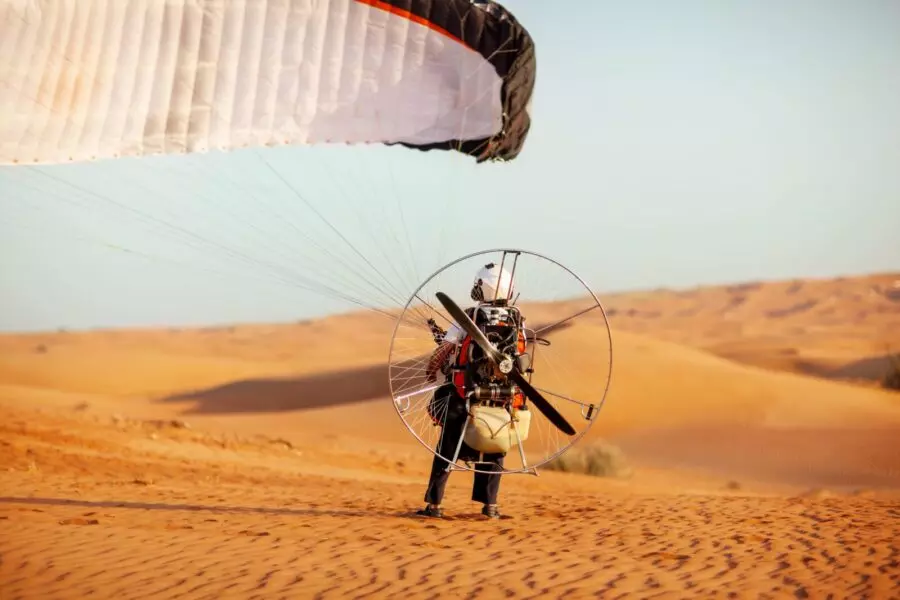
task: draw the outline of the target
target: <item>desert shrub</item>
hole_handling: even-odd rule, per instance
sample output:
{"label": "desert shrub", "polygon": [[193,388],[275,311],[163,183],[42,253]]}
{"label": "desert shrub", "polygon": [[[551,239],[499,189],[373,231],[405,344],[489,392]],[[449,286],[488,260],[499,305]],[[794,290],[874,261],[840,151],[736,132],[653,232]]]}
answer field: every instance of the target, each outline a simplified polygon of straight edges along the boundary
{"label": "desert shrub", "polygon": [[900,391],[900,353],[896,353],[894,354],[889,354],[888,357],[889,364],[888,369],[882,380],[882,386],[887,389],[891,390]]}
{"label": "desert shrub", "polygon": [[544,469],[554,471],[583,474],[600,477],[625,478],[632,474],[632,469],[628,465],[623,452],[617,447],[604,441],[597,441],[592,444],[570,448],[568,451],[544,465]]}

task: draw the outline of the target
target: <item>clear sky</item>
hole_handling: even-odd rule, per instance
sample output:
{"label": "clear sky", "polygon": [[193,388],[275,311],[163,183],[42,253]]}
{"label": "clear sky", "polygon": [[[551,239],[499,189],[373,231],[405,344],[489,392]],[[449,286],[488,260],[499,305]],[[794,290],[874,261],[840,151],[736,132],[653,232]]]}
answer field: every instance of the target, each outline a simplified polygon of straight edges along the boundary
{"label": "clear sky", "polygon": [[366,280],[388,290],[396,304],[440,264],[473,250],[511,245],[549,254],[583,275],[598,293],[627,289],[900,270],[900,3],[893,0],[841,1],[837,0],[653,2],[506,0],[536,41],[538,62],[532,133],[520,158],[508,164],[480,165],[453,153],[421,153],[401,148],[285,148],[218,155],[157,158],[0,170],[0,330],[13,330],[293,320],[349,308],[332,294],[309,293],[297,284],[326,285],[371,303],[383,298]]}

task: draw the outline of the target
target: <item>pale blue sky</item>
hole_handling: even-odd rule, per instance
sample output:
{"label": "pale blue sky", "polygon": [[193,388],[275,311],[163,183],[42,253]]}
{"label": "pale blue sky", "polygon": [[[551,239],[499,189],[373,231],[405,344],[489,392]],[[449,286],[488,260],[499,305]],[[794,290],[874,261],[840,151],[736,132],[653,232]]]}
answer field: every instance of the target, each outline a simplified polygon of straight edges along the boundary
{"label": "pale blue sky", "polygon": [[[374,302],[379,298],[356,283],[360,277],[375,280],[372,264],[395,286],[397,301],[441,263],[473,250],[511,245],[549,254],[581,273],[598,292],[806,276],[829,276],[900,269],[900,3],[891,0],[763,2],[559,2],[508,0],[507,4],[530,30],[537,44],[538,70],[532,133],[520,158],[510,164],[478,165],[458,155],[380,148],[291,148],[220,155],[161,158],[0,170],[0,330],[14,330],[292,320],[348,308],[332,296],[311,295],[295,285],[298,273]],[[357,256],[315,216],[300,195],[361,251]],[[373,222],[390,228],[377,238],[364,231]]]}

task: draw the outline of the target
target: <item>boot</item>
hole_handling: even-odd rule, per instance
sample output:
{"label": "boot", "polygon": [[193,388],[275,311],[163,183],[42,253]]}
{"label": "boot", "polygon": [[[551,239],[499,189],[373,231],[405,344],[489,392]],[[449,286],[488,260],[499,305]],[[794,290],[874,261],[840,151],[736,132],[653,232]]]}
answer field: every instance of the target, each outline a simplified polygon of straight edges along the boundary
{"label": "boot", "polygon": [[429,504],[423,509],[419,510],[416,514],[421,516],[425,516],[435,518],[442,518],[443,514],[440,506],[438,505]]}

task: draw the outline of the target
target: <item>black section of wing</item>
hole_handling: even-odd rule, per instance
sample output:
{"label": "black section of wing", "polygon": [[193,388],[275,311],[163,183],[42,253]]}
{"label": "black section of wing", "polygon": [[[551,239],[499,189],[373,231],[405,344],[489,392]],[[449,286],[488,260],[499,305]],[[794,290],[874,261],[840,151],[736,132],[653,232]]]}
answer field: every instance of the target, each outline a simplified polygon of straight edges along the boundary
{"label": "black section of wing", "polygon": [[531,121],[528,109],[534,90],[536,71],[535,44],[529,33],[507,9],[496,2],[488,1],[476,3],[465,0],[356,0],[375,7],[386,5],[393,12],[426,22],[435,29],[443,32],[470,48],[478,52],[503,80],[500,92],[503,120],[502,131],[491,138],[440,141],[426,144],[398,143],[404,146],[421,150],[453,150],[475,156],[478,162],[490,160],[512,160],[518,156],[529,133]]}

